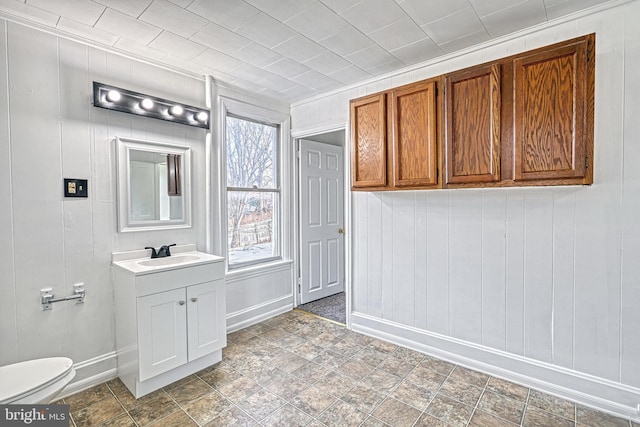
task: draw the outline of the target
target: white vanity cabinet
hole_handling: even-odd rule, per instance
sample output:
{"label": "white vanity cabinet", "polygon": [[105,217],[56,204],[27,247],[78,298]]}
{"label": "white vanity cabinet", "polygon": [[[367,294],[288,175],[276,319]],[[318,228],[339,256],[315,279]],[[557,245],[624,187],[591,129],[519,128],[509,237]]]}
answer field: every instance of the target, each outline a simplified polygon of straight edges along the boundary
{"label": "white vanity cabinet", "polygon": [[[220,361],[222,357],[222,349],[226,344],[226,324],[224,266],[223,258],[203,254],[203,262],[191,259],[186,264],[180,263],[155,266],[140,266],[148,259],[119,261],[114,261],[113,275],[115,292],[116,336],[118,375],[136,398],[140,397]],[[160,263],[173,261],[158,259]]]}

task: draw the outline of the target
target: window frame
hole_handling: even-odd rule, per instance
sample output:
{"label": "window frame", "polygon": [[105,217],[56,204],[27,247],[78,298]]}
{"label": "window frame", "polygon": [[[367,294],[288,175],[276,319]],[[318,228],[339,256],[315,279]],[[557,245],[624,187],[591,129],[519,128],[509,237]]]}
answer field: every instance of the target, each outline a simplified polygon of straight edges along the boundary
{"label": "window frame", "polygon": [[[290,231],[285,229],[284,225],[289,220],[290,214],[286,207],[289,202],[288,191],[288,175],[286,171],[290,125],[289,115],[221,96],[220,101],[219,130],[220,144],[218,164],[220,169],[218,174],[220,195],[218,203],[221,208],[218,223],[220,240],[218,240],[220,251],[225,257],[226,271],[234,273],[277,264],[281,262],[289,262],[290,256],[290,250],[288,241],[290,237]],[[237,187],[229,187],[227,180],[227,116],[276,127],[276,136],[274,146],[274,157],[275,165],[273,175],[274,189],[261,189]],[[273,243],[276,247],[278,255],[244,262],[230,263],[229,256],[228,211],[228,195],[230,191],[241,191],[278,194],[278,202],[274,205],[273,224]]]}

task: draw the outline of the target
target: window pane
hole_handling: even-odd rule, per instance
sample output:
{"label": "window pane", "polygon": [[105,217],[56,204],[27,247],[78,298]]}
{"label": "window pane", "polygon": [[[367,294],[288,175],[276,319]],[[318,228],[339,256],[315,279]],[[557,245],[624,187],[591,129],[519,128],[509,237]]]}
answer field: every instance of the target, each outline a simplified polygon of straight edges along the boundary
{"label": "window pane", "polygon": [[275,219],[277,215],[279,193],[262,193],[239,191],[228,191],[227,196],[228,218],[228,249],[229,265],[253,262],[279,256],[278,245],[276,241],[277,232]]}
{"label": "window pane", "polygon": [[278,184],[274,178],[277,169],[277,165],[275,160],[277,131],[277,126],[267,125],[229,116],[226,117],[227,162],[227,186],[245,188],[277,188]]}

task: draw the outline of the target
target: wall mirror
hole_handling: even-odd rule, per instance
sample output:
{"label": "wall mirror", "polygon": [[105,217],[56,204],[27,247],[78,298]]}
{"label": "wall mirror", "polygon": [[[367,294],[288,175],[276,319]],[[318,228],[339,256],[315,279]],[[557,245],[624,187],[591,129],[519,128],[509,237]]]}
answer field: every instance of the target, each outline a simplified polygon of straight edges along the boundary
{"label": "wall mirror", "polygon": [[191,164],[189,147],[150,141],[126,138],[116,138],[117,153],[118,205],[118,228],[120,232],[141,231],[172,228],[187,228],[191,226],[190,188]]}

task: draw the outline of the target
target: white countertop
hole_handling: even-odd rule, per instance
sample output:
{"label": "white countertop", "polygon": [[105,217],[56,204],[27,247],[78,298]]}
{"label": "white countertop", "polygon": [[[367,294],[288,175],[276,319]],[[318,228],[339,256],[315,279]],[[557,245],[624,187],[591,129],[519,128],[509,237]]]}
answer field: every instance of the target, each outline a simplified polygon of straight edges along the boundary
{"label": "white countertop", "polygon": [[[141,250],[122,252],[117,252],[112,254],[112,265],[135,275],[141,275],[154,273],[164,271],[179,269],[186,267],[212,263],[223,262],[225,258],[197,251],[195,243],[194,244],[179,245],[171,247],[170,251],[172,255],[170,257],[154,258],[160,265],[143,265],[151,260],[150,255],[150,250]],[[175,260],[177,263],[170,263]]]}

